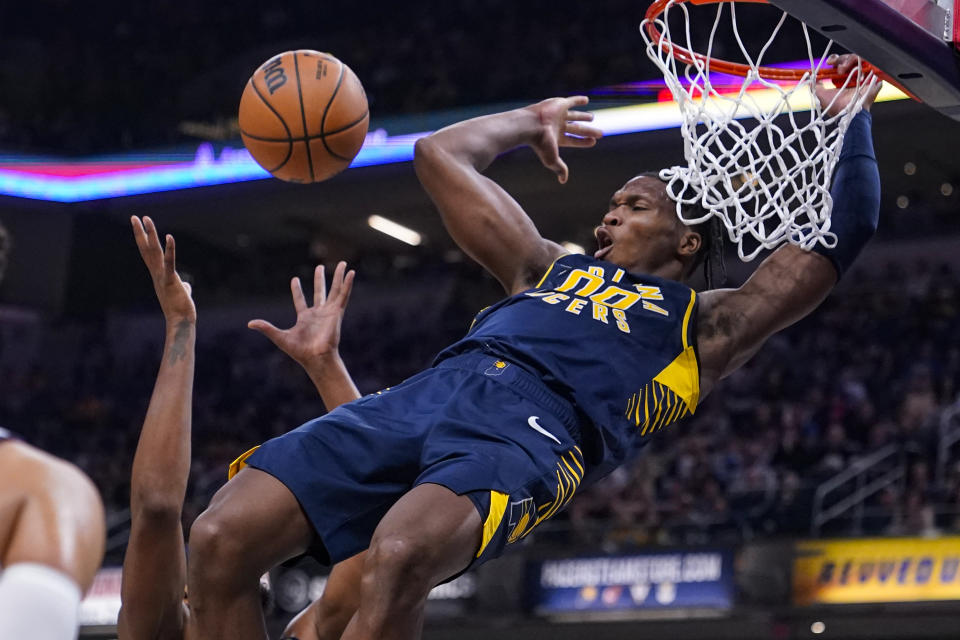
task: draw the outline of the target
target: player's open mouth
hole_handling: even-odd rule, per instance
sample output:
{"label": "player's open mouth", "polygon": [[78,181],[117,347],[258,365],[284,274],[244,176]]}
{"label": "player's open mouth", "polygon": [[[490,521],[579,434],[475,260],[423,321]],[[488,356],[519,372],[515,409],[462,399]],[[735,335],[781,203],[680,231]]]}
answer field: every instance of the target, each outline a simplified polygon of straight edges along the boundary
{"label": "player's open mouth", "polygon": [[612,248],[613,243],[613,239],[609,232],[602,226],[596,229],[595,234],[598,244],[598,249],[593,256],[597,259],[601,259],[607,255]]}

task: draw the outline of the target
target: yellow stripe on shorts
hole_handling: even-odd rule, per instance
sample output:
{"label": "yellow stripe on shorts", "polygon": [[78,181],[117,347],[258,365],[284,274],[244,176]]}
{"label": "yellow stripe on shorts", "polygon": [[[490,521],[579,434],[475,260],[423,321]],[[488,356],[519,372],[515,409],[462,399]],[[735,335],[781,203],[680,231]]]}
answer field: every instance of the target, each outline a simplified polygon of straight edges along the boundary
{"label": "yellow stripe on shorts", "polygon": [[482,541],[479,550],[476,555],[477,559],[481,556],[485,549],[496,533],[504,517],[509,497],[507,494],[491,490],[490,495],[490,508],[486,519],[484,523]]}

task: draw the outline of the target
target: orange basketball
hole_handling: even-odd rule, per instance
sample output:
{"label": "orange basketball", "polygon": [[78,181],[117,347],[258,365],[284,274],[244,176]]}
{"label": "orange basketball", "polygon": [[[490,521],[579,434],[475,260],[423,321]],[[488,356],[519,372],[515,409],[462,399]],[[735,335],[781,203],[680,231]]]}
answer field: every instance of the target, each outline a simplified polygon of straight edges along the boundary
{"label": "orange basketball", "polygon": [[240,102],[239,124],[244,144],[256,161],[276,177],[289,182],[307,183],[325,180],[346,168],[360,150],[368,129],[369,115],[367,100],[361,83],[352,70],[332,55],[310,50],[287,51],[270,59],[257,69],[246,85]]}

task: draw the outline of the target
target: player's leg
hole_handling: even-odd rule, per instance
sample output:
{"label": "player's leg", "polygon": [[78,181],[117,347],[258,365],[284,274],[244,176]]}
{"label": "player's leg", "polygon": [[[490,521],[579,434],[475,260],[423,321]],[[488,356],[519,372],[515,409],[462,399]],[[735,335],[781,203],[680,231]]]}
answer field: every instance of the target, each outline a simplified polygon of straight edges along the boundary
{"label": "player's leg", "polygon": [[360,608],[343,635],[343,640],[396,640],[418,638],[422,627],[424,606],[430,590],[440,582],[464,570],[473,559],[481,542],[482,524],[478,511],[471,500],[437,484],[421,484],[405,494],[384,516],[375,532],[363,567]]}
{"label": "player's leg", "polygon": [[314,537],[313,530],[294,495],[279,481],[265,472],[249,467],[239,473],[216,494],[207,510],[195,521],[190,533],[190,561],[188,571],[188,585],[193,629],[196,637],[211,640],[221,638],[233,640],[263,640],[266,634],[259,593],[259,579],[262,574],[277,564],[306,551]]}
{"label": "player's leg", "polygon": [[287,640],[339,640],[348,624],[358,609],[360,601],[360,584],[366,553],[365,551],[335,565],[332,569],[321,597],[298,615],[288,624],[281,638]]}
{"label": "player's leg", "polygon": [[77,609],[82,594],[91,584],[103,558],[105,539],[105,526],[102,502],[92,482],[76,467],[27,445],[10,441],[0,448],[0,511],[5,521],[0,524],[0,567],[0,638],[31,638],[37,640],[66,640],[76,637]]}

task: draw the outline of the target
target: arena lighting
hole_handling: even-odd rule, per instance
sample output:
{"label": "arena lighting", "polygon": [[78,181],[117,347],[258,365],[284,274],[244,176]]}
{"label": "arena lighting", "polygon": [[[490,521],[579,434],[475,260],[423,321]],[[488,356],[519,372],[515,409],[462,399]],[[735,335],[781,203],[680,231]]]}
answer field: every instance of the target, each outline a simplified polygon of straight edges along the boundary
{"label": "arena lighting", "polygon": [[825,624],[821,621],[816,621],[811,624],[811,632],[818,635],[823,633],[826,628]]}
{"label": "arena lighting", "polygon": [[[0,160],[0,195],[69,203],[247,181],[268,178],[269,174],[256,164],[245,149],[224,148],[216,158],[212,145],[206,143],[199,146],[193,161],[172,161],[168,158],[127,160],[110,163],[100,161],[47,162],[13,159]],[[608,136],[636,133],[678,127],[681,121],[680,112],[675,102],[652,103],[594,110],[595,123]],[[370,132],[351,168],[412,161],[414,142],[430,132],[391,136],[382,129]],[[776,103],[776,90],[756,90],[748,92],[761,108]],[[877,102],[906,99],[906,95],[888,84],[881,92]],[[809,110],[810,104],[793,104],[795,111]],[[749,115],[744,111],[740,117]]]}
{"label": "arena lighting", "polygon": [[368,219],[368,225],[372,228],[396,239],[413,246],[420,246],[422,239],[420,234],[408,228],[393,221],[378,215],[371,215]]}
{"label": "arena lighting", "polygon": [[573,242],[565,241],[561,243],[562,247],[569,252],[575,254],[585,254],[585,247]]}

